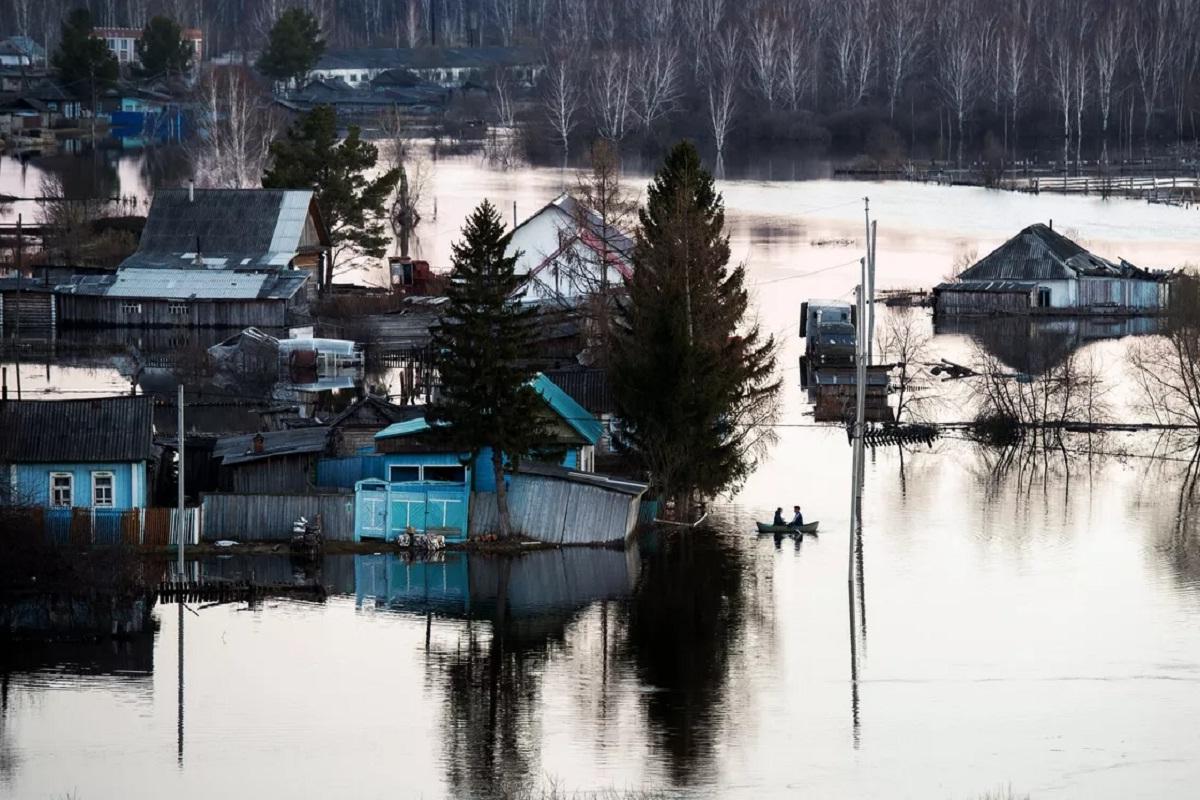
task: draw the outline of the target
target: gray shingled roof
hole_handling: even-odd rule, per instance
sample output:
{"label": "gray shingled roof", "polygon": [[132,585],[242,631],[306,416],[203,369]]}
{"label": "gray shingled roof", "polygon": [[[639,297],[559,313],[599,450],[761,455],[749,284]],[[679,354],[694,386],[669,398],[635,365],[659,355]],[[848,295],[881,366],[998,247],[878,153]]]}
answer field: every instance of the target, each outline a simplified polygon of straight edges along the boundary
{"label": "gray shingled roof", "polygon": [[49,401],[0,401],[0,462],[60,462],[64,463],[148,461],[153,457],[152,399],[145,396]]}
{"label": "gray shingled roof", "polygon": [[[213,458],[220,460],[223,466],[228,466],[280,456],[311,453],[319,453],[324,450],[330,429],[324,425],[294,429],[224,437],[216,441],[213,451]],[[263,437],[263,452],[257,454],[253,448],[253,441],[256,434]]]}
{"label": "gray shingled roof", "polygon": [[156,191],[137,251],[122,263],[120,267],[157,268],[195,267],[198,249],[204,267],[210,269],[284,269],[300,249],[313,194],[311,190],[227,189],[197,189],[191,201],[186,189]]}
{"label": "gray shingled roof", "polygon": [[1095,255],[1043,224],[1035,224],[1026,228],[958,276],[958,281],[989,281],[1070,280],[1082,275],[1121,276],[1137,270],[1130,265],[1114,263]]}

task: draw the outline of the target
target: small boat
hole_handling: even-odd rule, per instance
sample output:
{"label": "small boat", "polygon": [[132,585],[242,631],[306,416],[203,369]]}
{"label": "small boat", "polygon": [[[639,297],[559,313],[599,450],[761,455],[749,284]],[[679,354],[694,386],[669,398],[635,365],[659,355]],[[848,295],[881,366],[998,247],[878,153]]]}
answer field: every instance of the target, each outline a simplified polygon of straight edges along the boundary
{"label": "small boat", "polygon": [[818,529],[819,521],[814,521],[800,526],[781,526],[759,522],[755,522],[759,533],[817,533]]}

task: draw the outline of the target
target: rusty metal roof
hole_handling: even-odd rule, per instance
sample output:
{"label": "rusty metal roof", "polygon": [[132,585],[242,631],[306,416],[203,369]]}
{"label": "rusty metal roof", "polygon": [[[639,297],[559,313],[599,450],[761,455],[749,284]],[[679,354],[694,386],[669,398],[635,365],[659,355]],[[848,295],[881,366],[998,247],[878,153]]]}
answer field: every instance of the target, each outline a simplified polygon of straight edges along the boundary
{"label": "rusty metal roof", "polygon": [[1091,253],[1073,241],[1042,224],[1035,224],[1024,229],[957,277],[959,281],[1014,281],[1071,280],[1083,275],[1123,277],[1136,268],[1123,262],[1119,265]]}
{"label": "rusty metal roof", "polygon": [[0,401],[0,462],[59,462],[63,463],[148,461],[153,457],[152,399],[146,396],[47,401]]}

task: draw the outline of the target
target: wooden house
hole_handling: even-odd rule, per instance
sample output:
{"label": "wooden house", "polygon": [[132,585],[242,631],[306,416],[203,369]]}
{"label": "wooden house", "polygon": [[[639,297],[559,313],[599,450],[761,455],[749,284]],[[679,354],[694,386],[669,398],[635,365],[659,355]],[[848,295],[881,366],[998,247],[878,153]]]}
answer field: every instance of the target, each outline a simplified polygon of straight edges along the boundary
{"label": "wooden house", "polygon": [[1122,259],[1115,262],[1099,257],[1045,225],[1035,224],[1026,228],[950,282],[935,286],[935,314],[939,316],[960,316],[1002,314],[1038,314],[1152,315],[1166,312],[1169,295],[1168,275],[1139,268]]}
{"label": "wooden house", "polygon": [[325,450],[329,429],[323,425],[294,429],[224,437],[217,440],[213,448],[212,458],[219,462],[219,483],[222,489],[238,493],[260,493],[269,494],[310,492],[316,488],[316,462]]}
{"label": "wooden house", "polygon": [[390,403],[386,399],[367,394],[355,400],[344,410],[329,421],[331,456],[347,457],[374,452],[376,434],[393,424],[411,419],[423,413],[423,408],[411,406],[401,406]]}
{"label": "wooden house", "polygon": [[47,401],[0,401],[0,489],[4,504],[57,509],[87,508],[117,511],[144,508],[147,504],[150,465],[155,461],[152,425],[152,399],[146,396]]}
{"label": "wooden house", "polygon": [[595,213],[564,192],[512,230],[505,255],[517,255],[516,273],[526,277],[525,298],[529,300],[571,301],[609,289],[620,288],[632,274],[633,239],[630,235],[607,224]]}
{"label": "wooden house", "polygon": [[82,276],[59,288],[59,317],[64,325],[143,327],[279,328],[307,319],[307,309],[328,252],[329,238],[311,191],[271,190],[161,190],[156,194],[137,250],[112,275]]}

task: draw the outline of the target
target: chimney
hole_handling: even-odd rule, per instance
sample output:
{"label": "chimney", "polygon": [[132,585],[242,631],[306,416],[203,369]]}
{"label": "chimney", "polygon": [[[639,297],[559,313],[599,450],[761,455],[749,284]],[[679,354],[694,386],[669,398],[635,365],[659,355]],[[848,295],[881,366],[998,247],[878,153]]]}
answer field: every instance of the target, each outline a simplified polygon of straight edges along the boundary
{"label": "chimney", "polygon": [[1052,232],[1053,230],[1053,221],[1052,217],[1049,221],[1049,228]]}
{"label": "chimney", "polygon": [[189,203],[194,202],[194,194],[195,184],[194,179],[190,179],[188,186],[188,199]]}
{"label": "chimney", "polygon": [[262,454],[264,450],[265,439],[261,433],[257,433],[253,439],[253,452],[256,454]]}

